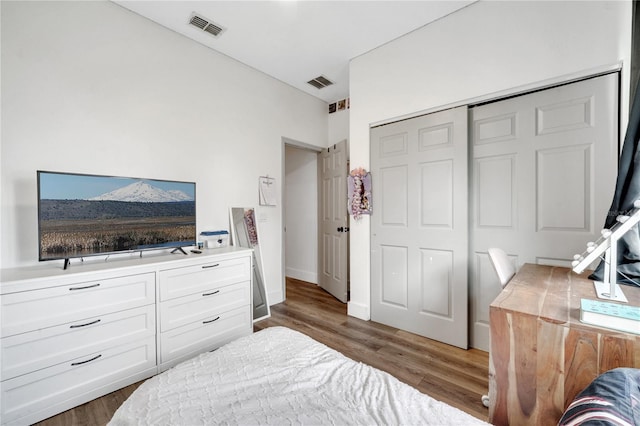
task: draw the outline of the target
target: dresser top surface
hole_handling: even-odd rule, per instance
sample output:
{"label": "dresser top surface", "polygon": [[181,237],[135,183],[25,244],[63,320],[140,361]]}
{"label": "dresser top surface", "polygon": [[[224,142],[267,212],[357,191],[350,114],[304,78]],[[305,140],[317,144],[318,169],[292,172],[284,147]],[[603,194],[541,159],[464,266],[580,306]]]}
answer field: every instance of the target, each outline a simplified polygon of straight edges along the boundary
{"label": "dresser top surface", "polygon": [[[580,302],[582,298],[597,300],[592,280],[588,279],[589,271],[579,274],[574,273],[571,269],[563,267],[530,264],[526,264],[522,267],[491,304],[490,309],[499,309],[537,317],[547,322],[572,325],[580,324]],[[621,285],[622,290],[632,306],[640,306],[640,287]]]}
{"label": "dresser top surface", "polygon": [[241,256],[250,256],[252,249],[233,246],[222,248],[204,249],[198,254],[187,251],[188,255],[165,252],[150,252],[143,255],[115,256],[108,258],[93,258],[73,263],[67,270],[63,269],[62,264],[55,261],[47,262],[31,267],[23,267],[0,270],[0,293],[5,294],[11,292],[28,290],[39,287],[43,282],[49,282],[53,280],[60,284],[70,282],[94,279],[109,275],[128,275],[189,266],[217,259],[221,260]]}

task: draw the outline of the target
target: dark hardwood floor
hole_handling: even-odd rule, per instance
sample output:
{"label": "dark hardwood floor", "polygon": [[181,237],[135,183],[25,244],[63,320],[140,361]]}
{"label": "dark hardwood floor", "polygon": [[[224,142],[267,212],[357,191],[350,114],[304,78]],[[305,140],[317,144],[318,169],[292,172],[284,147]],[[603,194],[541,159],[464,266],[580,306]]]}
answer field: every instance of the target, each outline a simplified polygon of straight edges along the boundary
{"label": "dark hardwood floor", "polygon": [[438,400],[443,401],[483,420],[488,420],[488,409],[481,404],[481,396],[488,392],[488,353],[477,349],[464,350],[388,326],[347,316],[347,307],[318,286],[293,279],[287,279],[286,301],[271,307],[271,318],[255,323],[254,330],[280,325],[300,331],[355,360],[371,365],[392,375]]}
{"label": "dark hardwood floor", "polygon": [[[287,301],[271,307],[271,317],[253,324],[256,331],[273,326],[284,326],[300,331],[355,360],[360,361],[392,374],[400,380],[439,400],[461,409],[482,420],[488,420],[488,410],[481,404],[481,395],[488,392],[488,353],[476,349],[464,350],[384,325],[347,316],[347,307],[316,285],[293,279],[287,279]],[[137,383],[50,418],[37,424],[43,426],[102,425],[107,423],[117,408],[138,387]]]}

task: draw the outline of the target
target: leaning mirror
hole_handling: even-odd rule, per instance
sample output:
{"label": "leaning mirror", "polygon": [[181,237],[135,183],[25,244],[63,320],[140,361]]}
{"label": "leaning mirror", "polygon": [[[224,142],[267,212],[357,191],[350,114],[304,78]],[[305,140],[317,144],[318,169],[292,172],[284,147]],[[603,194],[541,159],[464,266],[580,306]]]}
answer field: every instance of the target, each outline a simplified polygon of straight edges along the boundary
{"label": "leaning mirror", "polygon": [[258,237],[257,223],[255,217],[255,212],[254,208],[230,208],[230,216],[232,239],[234,245],[253,249],[253,322],[270,316],[270,311],[263,277],[260,248]]}

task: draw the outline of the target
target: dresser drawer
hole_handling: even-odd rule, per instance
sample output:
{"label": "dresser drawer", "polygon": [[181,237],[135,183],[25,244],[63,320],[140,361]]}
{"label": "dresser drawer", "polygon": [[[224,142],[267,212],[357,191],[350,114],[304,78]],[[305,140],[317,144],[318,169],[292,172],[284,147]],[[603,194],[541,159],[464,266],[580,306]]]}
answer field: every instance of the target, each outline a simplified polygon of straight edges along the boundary
{"label": "dresser drawer", "polygon": [[192,323],[160,334],[160,340],[161,364],[170,361],[180,361],[201,352],[214,349],[239,337],[252,333],[252,328],[249,305],[217,315],[212,318]]}
{"label": "dresser drawer", "polygon": [[160,331],[162,332],[191,323],[202,320],[210,319],[215,316],[238,307],[250,304],[250,281],[239,283],[222,287],[207,289],[201,292],[182,297],[169,300],[160,304]]}
{"label": "dresser drawer", "polygon": [[155,338],[150,337],[138,341],[115,347],[101,352],[91,353],[73,360],[11,379],[2,382],[2,421],[9,423],[31,413],[46,411],[49,407],[81,395],[101,386],[105,386],[123,379],[134,376],[145,370],[152,374],[156,366]]}
{"label": "dresser drawer", "polygon": [[251,256],[245,256],[239,258],[226,260],[212,261],[193,266],[160,271],[159,276],[160,302],[195,293],[209,291],[216,288],[236,283],[250,280],[251,268]]}
{"label": "dresser drawer", "polygon": [[155,310],[154,304],[97,317],[93,317],[73,323],[69,323],[12,336],[1,339],[2,379],[5,380],[82,356],[84,354],[96,352],[126,343],[136,341],[155,336],[156,331]]}
{"label": "dresser drawer", "polygon": [[3,337],[66,323],[80,321],[84,319],[117,311],[151,304],[155,303],[155,273],[142,274],[85,282],[25,292],[7,294],[2,296],[2,333]]}

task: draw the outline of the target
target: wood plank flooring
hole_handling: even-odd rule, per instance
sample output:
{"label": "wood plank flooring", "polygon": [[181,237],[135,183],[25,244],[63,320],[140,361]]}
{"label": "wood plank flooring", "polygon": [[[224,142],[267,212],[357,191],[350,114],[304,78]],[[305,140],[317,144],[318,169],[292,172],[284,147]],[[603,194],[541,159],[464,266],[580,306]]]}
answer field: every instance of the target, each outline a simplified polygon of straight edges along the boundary
{"label": "wood plank flooring", "polygon": [[[485,421],[488,419],[488,410],[481,404],[481,395],[488,392],[488,353],[476,349],[464,350],[384,325],[347,316],[346,304],[342,303],[316,285],[287,278],[286,301],[271,307],[271,317],[253,324],[256,331],[273,326],[285,326],[299,331],[341,352],[352,359],[366,363],[395,376],[400,380],[437,399],[443,401]],[[43,426],[105,425],[122,402],[138,387],[141,382],[132,385],[50,418],[36,425]]]}
{"label": "wood plank flooring", "polygon": [[355,360],[371,365],[390,374],[438,400],[443,401],[485,421],[488,419],[488,409],[481,404],[481,396],[488,392],[488,353],[477,349],[464,350],[398,329],[371,321],[364,321],[346,315],[347,307],[317,285],[287,278],[286,301],[271,307],[271,317],[255,324],[255,330],[273,326],[284,326],[300,331]]}

